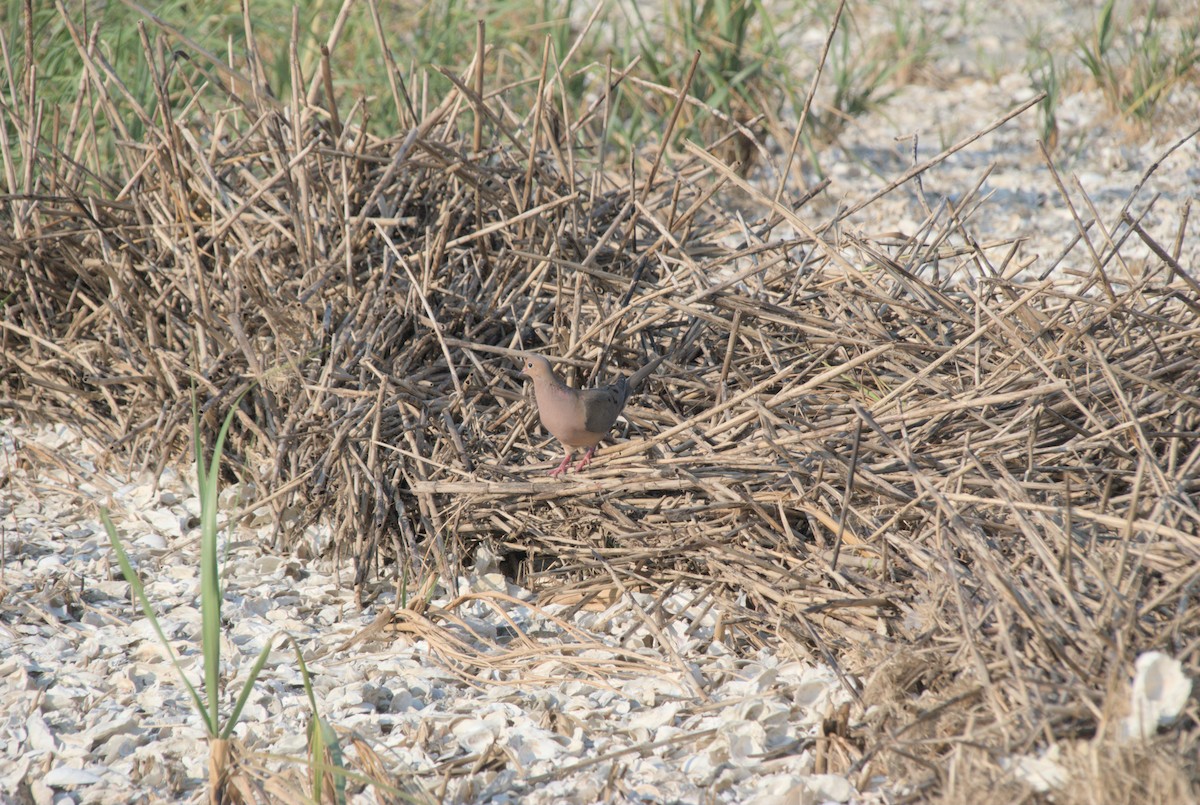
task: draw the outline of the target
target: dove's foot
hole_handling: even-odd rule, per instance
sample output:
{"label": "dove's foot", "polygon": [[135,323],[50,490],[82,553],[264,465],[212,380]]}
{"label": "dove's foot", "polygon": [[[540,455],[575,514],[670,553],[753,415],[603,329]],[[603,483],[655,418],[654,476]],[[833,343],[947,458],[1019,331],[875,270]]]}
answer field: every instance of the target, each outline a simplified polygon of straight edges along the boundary
{"label": "dove's foot", "polygon": [[583,458],[576,467],[576,472],[580,471],[589,465],[593,454],[596,448],[592,446],[586,453]]}
{"label": "dove's foot", "polygon": [[568,470],[571,458],[571,454],[567,453],[563,460],[557,468],[549,473],[550,476],[555,477],[562,474]]}

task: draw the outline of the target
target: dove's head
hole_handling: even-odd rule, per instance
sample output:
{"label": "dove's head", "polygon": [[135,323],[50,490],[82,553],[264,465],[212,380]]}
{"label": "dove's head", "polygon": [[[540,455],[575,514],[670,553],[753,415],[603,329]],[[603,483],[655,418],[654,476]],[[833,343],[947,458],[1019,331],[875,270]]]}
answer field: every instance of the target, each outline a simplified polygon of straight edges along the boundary
{"label": "dove's head", "polygon": [[540,355],[530,354],[524,354],[521,359],[521,375],[534,380],[535,384],[540,380],[552,380],[555,376],[553,370],[548,360],[544,357]]}

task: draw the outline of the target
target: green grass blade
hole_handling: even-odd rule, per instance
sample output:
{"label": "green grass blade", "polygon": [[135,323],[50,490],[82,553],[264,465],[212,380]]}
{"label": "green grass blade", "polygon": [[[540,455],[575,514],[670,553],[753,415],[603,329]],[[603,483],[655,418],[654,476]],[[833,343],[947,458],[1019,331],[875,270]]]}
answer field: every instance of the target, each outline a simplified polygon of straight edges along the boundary
{"label": "green grass blade", "polygon": [[138,600],[144,613],[165,649],[181,680],[189,692],[196,710],[205,722],[206,733],[211,736],[216,734],[216,722],[211,720],[198,693],[184,672],[151,607],[143,586],[122,545],[106,508],[102,507],[100,514],[103,523],[123,574]]}
{"label": "green grass blade", "polygon": [[211,724],[219,725],[220,655],[220,617],[221,601],[217,560],[217,474],[205,466],[196,394],[193,387],[193,449],[195,454],[201,514],[200,581],[202,645],[206,693],[209,703]]}
{"label": "green grass blade", "polygon": [[312,798],[314,802],[324,802],[325,781],[328,774],[332,779],[331,792],[336,802],[342,805],[346,802],[347,775],[344,766],[344,758],[337,735],[331,724],[314,713],[308,724],[309,747],[313,776]]}
{"label": "green grass blade", "polygon": [[302,681],[312,709],[315,715],[317,711],[317,706],[314,692],[312,687],[310,675],[299,645],[291,635],[287,633],[287,638],[291,641],[302,676]]}
{"label": "green grass blade", "polygon": [[1114,31],[1113,20],[1115,4],[1115,0],[1107,0],[1101,12],[1101,16],[1097,30],[1097,49],[1099,56],[1103,57],[1106,52],[1110,49],[1113,38]]}
{"label": "green grass blade", "polygon": [[[313,714],[308,726],[309,748],[313,774],[312,800],[316,802],[323,801],[325,774],[332,774],[335,802],[346,803],[347,771],[344,767],[344,758],[336,732],[330,723],[320,717],[308,669],[299,644],[291,634],[284,632],[284,637],[292,645],[302,676],[303,685]],[[256,674],[261,662],[261,656],[259,664],[252,673]],[[331,762],[326,761],[327,750]],[[379,784],[377,780],[371,783]]]}
{"label": "green grass blade", "polygon": [[[275,643],[277,635],[272,635],[260,652],[243,685],[238,698],[221,732],[221,737],[227,739],[231,736],[233,730],[240,719],[240,715]],[[310,687],[306,676],[305,680],[306,688]],[[310,701],[313,698],[310,690]],[[285,637],[291,638],[285,632]]]}
{"label": "green grass blade", "polygon": [[193,386],[193,448],[196,460],[201,513],[200,592],[201,596],[202,644],[205,675],[205,687],[209,705],[211,723],[219,726],[220,656],[221,605],[220,568],[218,557],[218,539],[217,516],[219,505],[219,469],[225,441],[244,392],[236,397],[222,424],[209,465],[205,467],[196,394]]}

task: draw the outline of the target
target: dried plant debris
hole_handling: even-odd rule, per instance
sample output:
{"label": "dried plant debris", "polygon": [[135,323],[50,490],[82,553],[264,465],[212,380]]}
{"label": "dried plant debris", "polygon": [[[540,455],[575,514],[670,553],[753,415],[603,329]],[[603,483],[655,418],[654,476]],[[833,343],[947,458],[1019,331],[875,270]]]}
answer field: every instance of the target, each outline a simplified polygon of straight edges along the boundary
{"label": "dried plant debris", "polygon": [[[1200,284],[1179,256],[1190,235],[1185,216],[1175,242],[1157,242],[1140,224],[1137,188],[1117,220],[1080,222],[1075,246],[1046,267],[1023,259],[1019,242],[980,243],[956,208],[940,208],[910,237],[866,238],[848,217],[813,220],[690,143],[669,163],[654,150],[631,173],[604,162],[602,120],[585,109],[551,141],[541,108],[521,114],[461,83],[393,139],[377,140],[298,97],[282,105],[253,94],[196,96],[183,117],[147,113],[144,144],[122,141],[105,177],[30,149],[39,183],[7,197],[0,249],[2,415],[62,422],[157,473],[186,454],[190,387],[197,387],[211,421],[249,384],[229,447],[232,474],[254,486],[247,509],[271,506],[278,549],[331,555],[367,605],[381,580],[454,579],[486,548],[513,582],[579,609],[644,595],[644,626],[668,630],[680,590],[715,613],[724,642],[745,654],[770,645],[829,662],[856,692],[831,771],[906,775],[914,791],[952,790],[965,744],[989,758],[1029,753],[1047,741],[1103,736],[1120,718],[1106,704],[1141,652],[1158,648],[1197,673],[1198,469],[1200,462]],[[586,472],[548,479],[558,447],[541,429],[513,359],[521,349],[553,354],[573,385],[607,382],[658,355],[666,356]],[[320,516],[336,530],[314,549],[303,527]],[[100,91],[88,113],[115,120],[112,96]],[[468,134],[478,114],[493,139],[478,149]],[[453,630],[437,629],[444,653],[465,652]],[[1193,709],[1172,729],[1196,733]]]}

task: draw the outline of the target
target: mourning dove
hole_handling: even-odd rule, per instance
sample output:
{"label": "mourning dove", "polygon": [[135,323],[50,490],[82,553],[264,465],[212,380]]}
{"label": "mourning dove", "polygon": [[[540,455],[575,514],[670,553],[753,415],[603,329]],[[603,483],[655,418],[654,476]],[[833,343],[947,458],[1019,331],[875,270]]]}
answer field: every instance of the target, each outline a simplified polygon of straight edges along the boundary
{"label": "mourning dove", "polygon": [[574,389],[565,384],[556,374],[546,358],[539,355],[527,354],[522,357],[522,375],[533,380],[540,421],[545,428],[563,444],[566,454],[562,462],[550,475],[555,476],[566,472],[575,449],[587,448],[587,452],[576,468],[577,473],[588,465],[598,444],[611,428],[632,394],[644,379],[656,369],[666,356],[659,356],[640,369],[628,379],[622,376],[612,384],[590,389]]}

